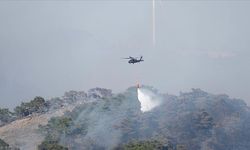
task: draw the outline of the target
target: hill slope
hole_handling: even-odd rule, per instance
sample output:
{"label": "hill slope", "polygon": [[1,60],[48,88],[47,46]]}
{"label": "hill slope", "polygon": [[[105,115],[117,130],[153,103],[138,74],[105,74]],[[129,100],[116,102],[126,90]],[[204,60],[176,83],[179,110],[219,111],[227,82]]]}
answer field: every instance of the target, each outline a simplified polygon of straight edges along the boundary
{"label": "hill slope", "polygon": [[[133,87],[122,93],[116,94],[112,94],[110,90],[102,89],[98,88],[90,90],[87,94],[76,92],[72,92],[65,94],[62,101],[59,100],[56,106],[63,104],[65,108],[59,107],[52,114],[47,113],[32,117],[32,119],[26,118],[18,120],[0,128],[0,137],[13,146],[21,147],[21,149],[33,149],[43,141],[56,141],[60,144],[71,149],[133,149],[137,147],[142,147],[152,149],[186,149],[219,150],[223,149],[232,150],[246,150],[250,149],[250,145],[248,140],[250,137],[250,114],[249,107],[245,104],[243,100],[230,98],[226,95],[216,95],[205,92],[199,89],[194,89],[190,92],[182,93],[178,96],[159,93],[154,88],[143,87],[153,92],[155,97],[161,99],[162,103],[151,111],[143,112],[140,111],[140,103],[137,98],[137,89]],[[65,111],[68,106],[70,111]],[[66,105],[66,101],[72,101]]]}

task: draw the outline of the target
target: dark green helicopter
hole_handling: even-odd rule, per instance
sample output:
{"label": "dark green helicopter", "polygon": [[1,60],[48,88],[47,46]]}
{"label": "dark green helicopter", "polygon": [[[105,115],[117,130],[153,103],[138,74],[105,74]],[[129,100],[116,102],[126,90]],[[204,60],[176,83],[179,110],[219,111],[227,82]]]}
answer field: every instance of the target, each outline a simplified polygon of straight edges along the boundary
{"label": "dark green helicopter", "polygon": [[128,56],[130,57],[126,58],[122,58],[125,59],[131,59],[127,62],[130,64],[133,63],[131,64],[142,62],[140,61],[145,61],[143,60],[143,56],[140,57],[140,59],[138,59],[135,57]]}

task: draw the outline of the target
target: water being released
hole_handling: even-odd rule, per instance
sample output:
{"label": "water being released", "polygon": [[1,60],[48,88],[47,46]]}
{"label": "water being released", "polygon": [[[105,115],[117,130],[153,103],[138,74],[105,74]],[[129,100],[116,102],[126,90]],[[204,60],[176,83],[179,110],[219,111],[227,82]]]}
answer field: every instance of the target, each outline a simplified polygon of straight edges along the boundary
{"label": "water being released", "polygon": [[153,92],[150,91],[145,89],[137,88],[138,99],[141,105],[141,111],[144,112],[151,111],[151,110],[159,105],[160,105],[160,100],[156,98],[156,97]]}

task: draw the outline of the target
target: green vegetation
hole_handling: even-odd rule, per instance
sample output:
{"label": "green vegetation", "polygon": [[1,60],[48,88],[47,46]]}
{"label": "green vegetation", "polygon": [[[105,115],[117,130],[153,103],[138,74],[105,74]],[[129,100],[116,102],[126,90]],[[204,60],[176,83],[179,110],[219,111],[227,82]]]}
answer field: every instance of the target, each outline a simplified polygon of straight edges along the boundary
{"label": "green vegetation", "polygon": [[29,102],[22,102],[20,106],[18,106],[14,109],[15,113],[18,117],[24,117],[29,115],[33,113],[41,113],[46,112],[46,111],[48,108],[48,106],[45,100],[43,99],[45,98],[39,97],[35,97],[34,99]]}
{"label": "green vegetation", "polygon": [[50,119],[47,125],[43,126],[39,126],[40,130],[46,135],[45,139],[48,141],[57,141],[61,139],[61,137],[69,136],[74,135],[85,135],[86,133],[86,129],[84,125],[76,124],[75,124],[71,118],[65,117],[55,117]]}
{"label": "green vegetation", "polygon": [[9,109],[5,108],[0,108],[0,126],[2,126],[10,122],[15,120],[15,119],[24,117],[32,114],[33,113],[43,113],[47,111],[48,111],[49,107],[48,102],[45,101],[44,98],[37,96],[39,97],[35,97],[34,99],[29,102],[22,102],[20,106],[15,107],[14,112],[9,111]]}
{"label": "green vegetation", "polygon": [[[225,95],[213,95],[205,92],[199,89],[193,89],[192,92],[185,93],[181,93],[180,96],[176,96],[165,94],[159,94],[155,89],[154,93],[162,100],[162,104],[151,111],[143,113],[140,110],[140,106],[135,88],[129,88],[126,92],[115,95],[107,94],[107,90],[102,94],[102,89],[92,90],[87,96],[83,93],[73,92],[67,93],[62,99],[58,98],[46,103],[43,98],[37,97],[29,103],[23,103],[15,109],[15,114],[20,117],[35,113],[41,113],[49,109],[59,109],[64,105],[71,104],[73,101],[90,100],[86,103],[79,104],[71,111],[67,111],[63,116],[51,118],[47,125],[39,126],[40,131],[45,135],[45,139],[38,147],[39,150],[70,149],[74,150],[83,149],[88,149],[92,150],[97,149],[134,150],[176,150],[199,149],[213,149],[217,150],[222,149],[232,150],[237,149],[245,150],[250,148],[249,140],[250,134],[249,125],[250,127],[250,117],[249,108],[242,100],[236,99],[232,99]],[[0,112],[4,121],[9,119],[13,114],[4,108]]]}
{"label": "green vegetation", "polygon": [[[192,92],[182,93],[178,96],[158,94],[156,90],[151,89],[157,96],[163,100],[162,104],[152,111],[144,113],[140,112],[140,104],[137,98],[136,88],[130,88],[125,92],[117,95],[113,95],[97,99],[93,96],[97,100],[87,103],[78,105],[72,112],[65,113],[63,117],[53,118],[49,121],[48,125],[42,127],[46,132],[46,136],[47,140],[57,140],[64,145],[71,145],[69,149],[94,149],[98,147],[105,149],[138,150],[145,150],[198,149],[205,147],[217,149],[223,149],[234,150],[236,144],[238,150],[244,143],[246,150],[248,147],[246,138],[250,135],[248,128],[249,122],[249,113],[247,107],[242,100],[235,99],[231,99],[227,96],[223,95],[213,95],[205,92],[199,89],[193,89]],[[230,147],[227,143],[233,143],[234,147]],[[205,143],[209,139],[211,143]],[[93,91],[92,95],[96,95]],[[234,133],[232,137],[231,131]],[[244,135],[239,133],[244,133]]]}
{"label": "green vegetation", "polygon": [[9,145],[10,144],[8,144],[4,141],[1,139],[0,140],[0,150],[6,150],[10,148]]}
{"label": "green vegetation", "polygon": [[1,109],[0,107],[0,126],[12,121],[14,118],[13,113],[9,111],[10,110],[5,108]]}
{"label": "green vegetation", "polygon": [[170,144],[163,144],[162,142],[155,140],[150,140],[148,141],[137,141],[131,142],[122,146],[118,148],[115,149],[119,150],[117,149],[122,150],[173,150],[173,146]]}
{"label": "green vegetation", "polygon": [[50,119],[47,125],[43,126],[39,126],[39,128],[45,135],[45,139],[41,145],[39,145],[38,149],[41,150],[55,150],[60,149],[64,150],[69,149],[59,145],[57,141],[63,141],[63,143],[67,143],[69,144],[71,143],[71,139],[67,139],[67,141],[65,141],[66,137],[70,137],[73,136],[73,137],[77,136],[81,136],[86,134],[87,130],[86,126],[81,124],[75,124],[71,118],[65,117],[55,117]]}
{"label": "green vegetation", "polygon": [[65,147],[58,144],[58,141],[44,141],[39,145],[38,146],[38,150],[67,150],[69,149]]}
{"label": "green vegetation", "polygon": [[46,139],[49,140],[55,141],[59,140],[61,135],[68,135],[70,132],[71,127],[73,123],[71,119],[66,117],[54,117],[49,120],[48,124],[44,126],[40,126],[40,128],[46,135]]}

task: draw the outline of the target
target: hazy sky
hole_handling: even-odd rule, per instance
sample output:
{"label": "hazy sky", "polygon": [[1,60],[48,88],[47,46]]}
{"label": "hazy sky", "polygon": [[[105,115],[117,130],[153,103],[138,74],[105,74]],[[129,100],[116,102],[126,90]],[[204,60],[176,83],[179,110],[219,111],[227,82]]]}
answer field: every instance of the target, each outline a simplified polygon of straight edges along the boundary
{"label": "hazy sky", "polygon": [[[163,92],[177,94],[181,91],[188,91],[192,88],[200,88],[214,94],[225,93],[233,97],[245,99],[250,101],[250,50],[250,1],[214,1],[204,0],[200,2],[196,0],[192,1],[156,1],[155,11],[156,15],[156,45],[152,44],[152,0],[118,1],[111,0],[103,1],[56,1],[0,1],[0,107],[8,107],[12,108],[21,102],[30,100],[35,96],[41,96],[45,97],[60,96],[67,90],[87,90],[94,87],[102,87],[109,88],[116,92],[122,91],[138,82],[142,84],[151,85]],[[130,65],[121,57],[144,55],[145,60],[142,64]]]}

